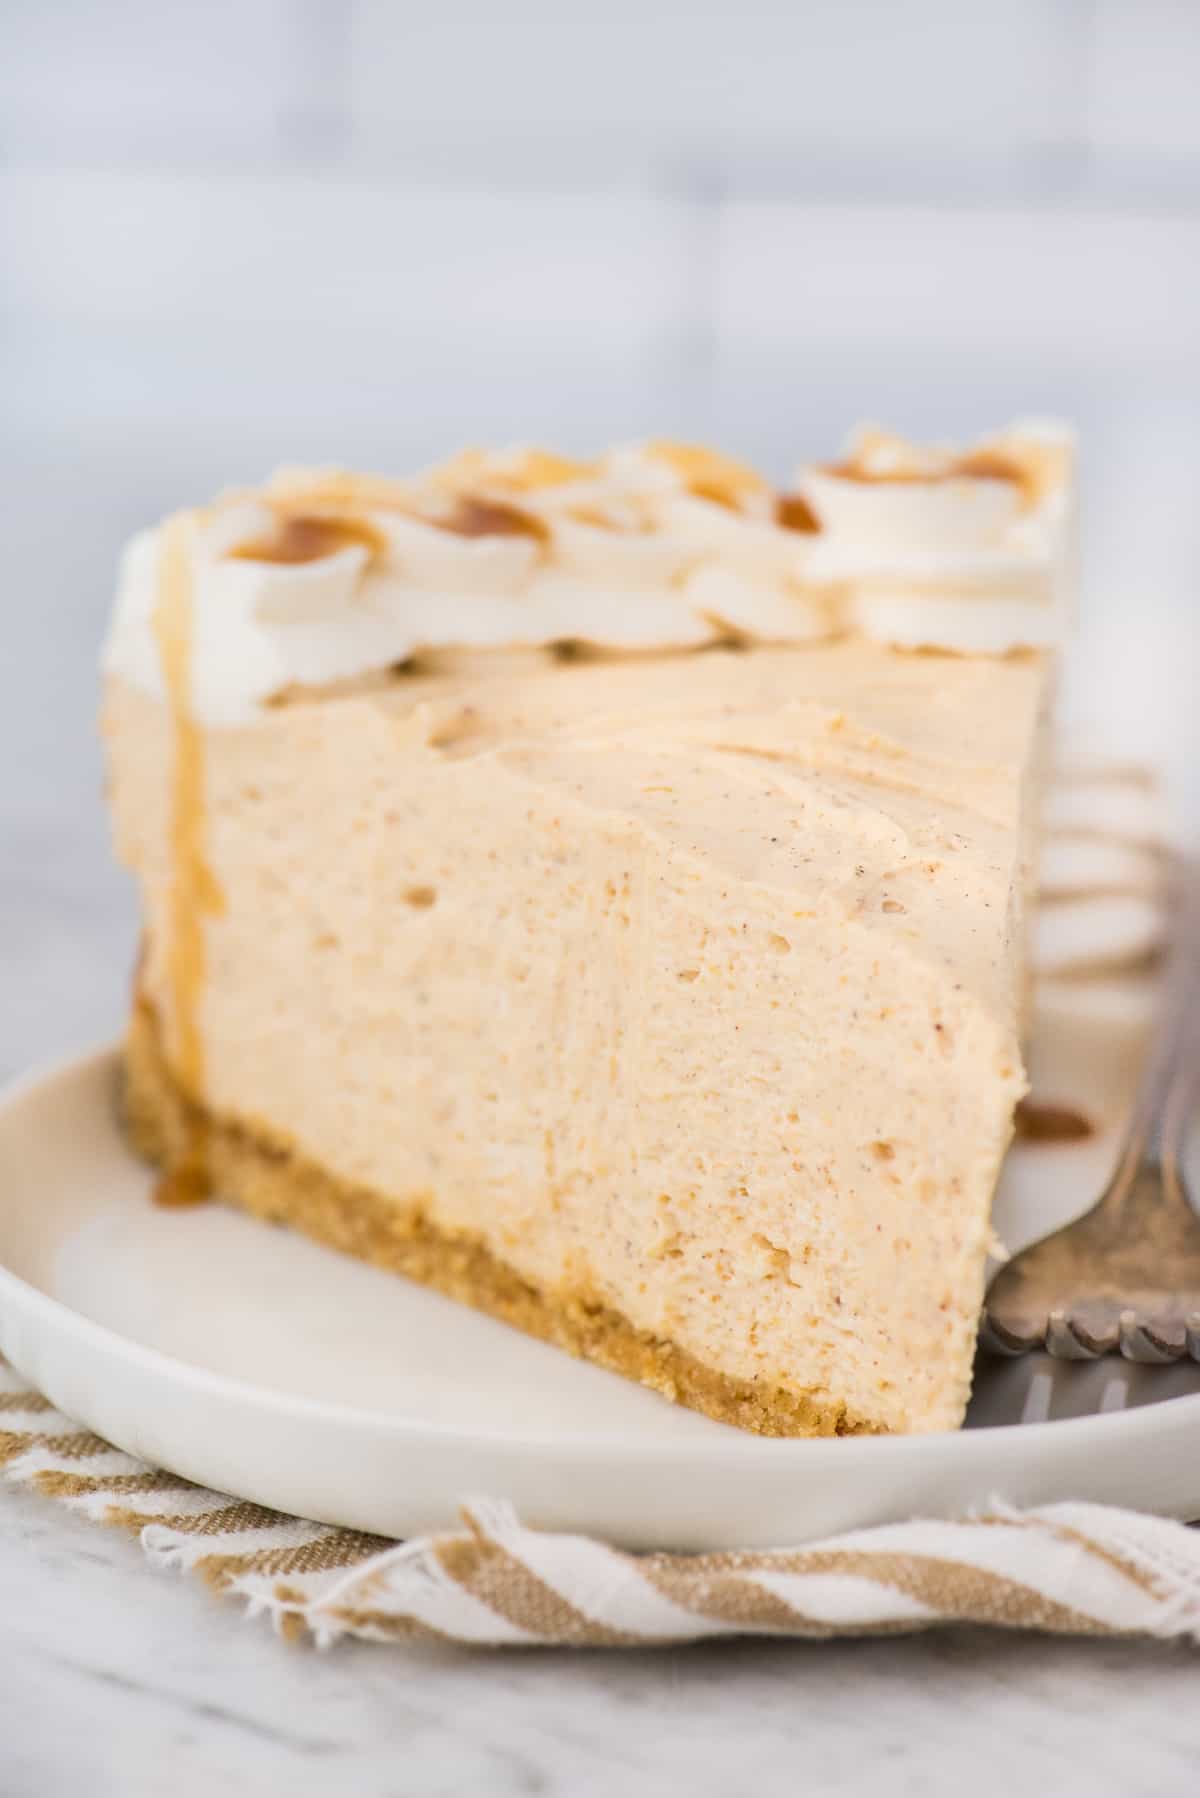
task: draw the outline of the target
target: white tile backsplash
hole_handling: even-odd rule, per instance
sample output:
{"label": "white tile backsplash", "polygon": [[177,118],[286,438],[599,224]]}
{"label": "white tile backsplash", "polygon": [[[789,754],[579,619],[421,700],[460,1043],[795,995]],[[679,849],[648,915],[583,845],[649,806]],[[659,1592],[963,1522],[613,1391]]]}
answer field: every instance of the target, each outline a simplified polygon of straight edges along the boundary
{"label": "white tile backsplash", "polygon": [[430,7],[399,0],[212,0],[169,6],[150,0],[8,0],[0,68],[0,132],[12,160],[189,167],[326,165],[401,182],[411,175],[566,186],[625,175],[692,191],[937,201],[1019,198],[1034,202],[1153,203],[1156,194],[1200,196],[1200,10],[1192,0],[1011,0],[999,7],[954,0],[608,0],[602,9],[549,0],[442,0]]}
{"label": "white tile backsplash", "polygon": [[558,0],[512,0],[490,7],[473,0],[444,0],[436,7],[399,7],[390,0],[359,0],[353,12],[350,100],[356,128],[378,139],[405,141],[425,131],[484,143],[554,136],[578,154],[584,147],[625,161],[632,148],[670,154],[702,151],[718,162],[723,149],[764,144],[800,158],[815,143],[848,147],[924,144],[987,147],[1057,140],[1064,130],[1060,102],[1064,60],[1071,55],[1070,9],[1024,0],[987,8],[945,0],[845,0],[838,4],[787,4],[782,0],[657,0],[611,0],[603,7],[574,6]]}
{"label": "white tile backsplash", "polygon": [[1099,153],[1158,154],[1169,160],[1200,158],[1200,6],[1189,0],[1096,0],[1088,66],[1087,117],[1089,140]]}
{"label": "white tile backsplash", "polygon": [[[1200,7],[1185,0],[1018,0],[609,0],[602,9],[556,0],[212,0],[189,7],[145,0],[8,0],[0,65],[0,403],[8,484],[31,496],[26,560],[45,606],[34,633],[49,673],[70,661],[73,632],[97,629],[118,542],[139,520],[288,459],[410,467],[467,440],[535,439],[579,449],[656,430],[718,439],[783,473],[799,453],[824,450],[856,416],[873,413],[919,433],[965,435],[1021,411],[1077,416],[1088,448],[1090,637],[1078,662],[1121,734],[1180,708],[1200,661],[1193,624],[1200,551],[1191,522],[1200,391]],[[77,503],[80,547],[55,533]]]}
{"label": "white tile backsplash", "polygon": [[321,335],[426,332],[448,337],[459,328],[501,340],[592,342],[643,338],[676,322],[682,305],[688,208],[636,186],[592,187],[582,193],[380,182],[304,173],[242,175],[16,167],[0,174],[0,309],[26,315],[174,326],[182,333],[217,322],[254,329],[306,329]]}
{"label": "white tile backsplash", "polygon": [[204,0],[204,4],[155,4],[153,0],[107,0],[100,6],[85,0],[8,0],[0,65],[0,119],[11,150],[54,155],[95,153],[101,159],[116,152],[201,150],[216,158],[273,143],[281,110],[312,83],[297,38],[305,16],[297,0]]}
{"label": "white tile backsplash", "polygon": [[1100,358],[1160,364],[1166,358],[1194,355],[1200,340],[1200,313],[1182,301],[1200,270],[1200,217],[1138,216],[1085,211],[839,207],[733,202],[720,210],[714,326],[717,337],[798,347],[817,342],[924,357],[969,353],[1001,359],[1016,352],[1039,361],[1053,356],[1075,364]]}

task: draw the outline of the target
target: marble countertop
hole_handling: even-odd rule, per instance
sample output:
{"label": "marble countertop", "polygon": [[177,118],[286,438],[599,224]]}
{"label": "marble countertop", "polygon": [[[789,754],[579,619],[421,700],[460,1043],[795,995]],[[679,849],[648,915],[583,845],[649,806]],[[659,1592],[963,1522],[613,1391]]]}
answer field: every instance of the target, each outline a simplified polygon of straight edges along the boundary
{"label": "marble countertop", "polygon": [[[98,1798],[262,1794],[467,1794],[758,1793],[1007,1793],[1032,1778],[1058,1798],[1109,1791],[1160,1798],[1194,1789],[1200,1746],[1195,1648],[1047,1641],[956,1631],[900,1640],[829,1645],[742,1642],[652,1653],[508,1654],[345,1645],[325,1655],[286,1645],[193,1582],[152,1571],[136,1544],[35,1496],[0,1488],[0,1792],[4,1798],[50,1798],[77,1790]],[[125,1001],[134,927],[128,892],[109,861],[94,733],[95,661],[116,542],[164,501],[156,487],[59,442],[26,455],[7,489],[17,598],[4,612],[0,690],[0,1079],[118,1029]],[[1189,626],[1173,624],[1176,659],[1185,670]]]}
{"label": "marble countertop", "polygon": [[610,1798],[612,1794],[864,1794],[1008,1794],[1033,1778],[1056,1798],[1120,1791],[1124,1798],[1168,1798],[1194,1789],[1200,1746],[1196,1650],[1174,1645],[1063,1642],[957,1630],[900,1640],[831,1644],[741,1642],[642,1653],[529,1651],[501,1654],[425,1646],[392,1650],[354,1642],[325,1653],[284,1643],[194,1582],[150,1569],[133,1540],[70,1515],[50,1501],[10,1491],[0,1496],[0,1789],[7,1798],[51,1798],[73,1791],[99,1798],[271,1798],[325,1795]]}

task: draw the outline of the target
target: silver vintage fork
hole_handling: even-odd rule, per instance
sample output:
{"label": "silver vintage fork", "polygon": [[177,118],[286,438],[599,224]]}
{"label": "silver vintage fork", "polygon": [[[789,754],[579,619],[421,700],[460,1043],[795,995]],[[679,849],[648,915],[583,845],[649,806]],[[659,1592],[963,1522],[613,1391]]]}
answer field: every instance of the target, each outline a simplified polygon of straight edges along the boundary
{"label": "silver vintage fork", "polygon": [[1099,1202],[1081,1218],[1024,1249],[994,1275],[986,1294],[980,1346],[1009,1356],[1044,1347],[1054,1356],[1088,1360],[1116,1351],[1138,1362],[1170,1362],[1188,1354],[1200,1361],[1200,1222],[1189,1197],[1182,1163],[1191,1108],[1200,1087],[1200,870],[1193,863],[1178,870],[1170,922],[1161,1014],[1115,1171]]}

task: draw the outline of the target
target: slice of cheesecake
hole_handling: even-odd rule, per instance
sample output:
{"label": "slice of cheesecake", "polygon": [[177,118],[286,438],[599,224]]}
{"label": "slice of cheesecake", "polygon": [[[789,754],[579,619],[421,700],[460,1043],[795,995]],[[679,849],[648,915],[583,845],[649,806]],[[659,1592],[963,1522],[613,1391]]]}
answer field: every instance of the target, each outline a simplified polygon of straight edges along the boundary
{"label": "slice of cheesecake", "polygon": [[939,1429],[960,1423],[969,1389],[994,1186],[1021,1093],[1026,916],[1052,658],[1068,584],[1069,456],[1061,435],[1027,428],[962,457],[869,438],[848,462],[804,470],[784,495],[715,453],[663,443],[577,465],[538,451],[467,455],[412,482],[297,472],[169,521],[130,546],[107,653],[106,723],[118,846],[140,885],[145,928],[127,1057],[127,1112],[134,1141],[166,1169],[162,1197],[220,1196],[434,1287],[723,1420],[777,1435]]}

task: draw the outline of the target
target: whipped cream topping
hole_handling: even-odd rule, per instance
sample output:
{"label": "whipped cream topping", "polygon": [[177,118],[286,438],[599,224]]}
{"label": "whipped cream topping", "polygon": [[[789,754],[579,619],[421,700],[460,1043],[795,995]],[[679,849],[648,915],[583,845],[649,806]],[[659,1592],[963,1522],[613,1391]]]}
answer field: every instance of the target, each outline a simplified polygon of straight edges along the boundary
{"label": "whipped cream topping", "polygon": [[[1072,572],[1072,441],[1062,426],[1025,423],[964,452],[919,448],[875,429],[860,431],[841,463],[803,466],[782,495],[753,469],[705,448],[659,442],[615,450],[593,462],[576,462],[539,450],[469,451],[409,481],[324,471],[280,470],[260,491],[230,493],[187,517],[193,584],[191,704],[206,724],[237,724],[282,691],[370,674],[427,654],[576,643],[616,653],[686,650],[728,637],[789,644],[856,631],[892,645],[988,654],[1051,646],[1063,637]],[[164,534],[162,526],[137,535],[125,552],[104,659],[106,671],[156,695],[164,690],[154,629]]]}

